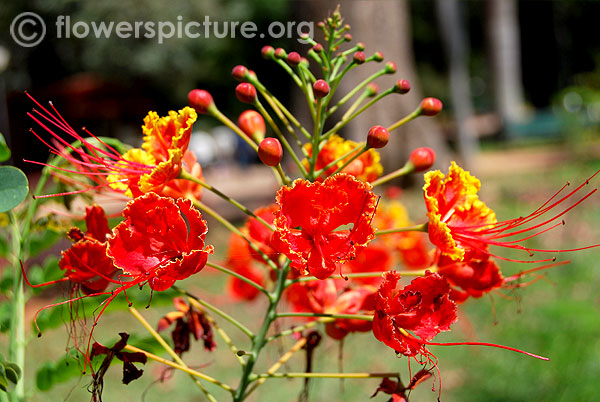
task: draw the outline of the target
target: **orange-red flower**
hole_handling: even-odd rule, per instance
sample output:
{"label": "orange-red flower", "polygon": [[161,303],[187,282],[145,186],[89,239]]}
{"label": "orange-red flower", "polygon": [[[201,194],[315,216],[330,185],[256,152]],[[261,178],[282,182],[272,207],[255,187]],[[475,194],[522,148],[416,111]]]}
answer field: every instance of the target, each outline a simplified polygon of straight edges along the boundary
{"label": "orange-red flower", "polygon": [[[380,154],[374,149],[370,149],[353,161],[341,171],[343,172],[352,175],[363,181],[370,182],[375,180],[383,173],[383,168],[380,162]],[[358,148],[360,145],[354,141],[346,140],[334,133],[327,141],[319,152],[315,168],[316,170],[320,170],[334,161],[353,150]],[[348,160],[351,158],[351,155],[324,171],[324,177],[328,176],[332,174]],[[308,142],[304,147],[309,157],[312,155],[312,145]],[[308,168],[308,161],[304,160],[304,166]]]}
{"label": "orange-red flower", "polygon": [[[309,312],[323,314],[372,314],[374,307],[374,295],[377,288],[367,285],[350,288],[346,286],[345,281],[338,279],[325,279],[327,280],[295,283],[287,289],[286,296],[295,312]],[[333,322],[328,322],[325,327],[327,335],[335,339],[341,339],[351,332],[369,332],[372,327],[371,321],[356,319],[337,319]]]}
{"label": "orange-red flower", "polygon": [[58,265],[65,273],[65,278],[80,286],[84,294],[93,294],[105,290],[111,281],[117,270],[112,261],[106,254],[107,244],[106,245],[107,236],[111,233],[103,208],[97,205],[87,206],[85,218],[87,229],[85,235],[78,229],[71,230],[70,237],[76,241],[71,248],[63,252]]}
{"label": "orange-red flower", "polygon": [[207,232],[207,226],[199,211],[194,208],[190,200],[180,198],[176,200],[158,196],[152,192],[131,201],[123,212],[124,221],[114,228],[113,235],[108,242],[107,255],[114,260],[114,264],[135,280],[126,284],[148,282],[151,289],[160,291],[168,289],[175,281],[184,279],[198,272],[204,267],[208,256],[213,250],[213,246],[205,246],[204,240]]}
{"label": "orange-red flower", "polygon": [[276,215],[275,224],[276,230],[273,234],[271,244],[278,251],[286,255],[291,261],[291,265],[300,275],[309,273],[320,279],[328,278],[336,270],[336,265],[354,258],[359,250],[365,247],[374,236],[374,229],[371,223],[376,207],[377,198],[371,190],[371,186],[345,174],[337,174],[326,179],[322,182],[311,183],[302,179],[296,180],[291,187],[282,187],[277,194],[277,202],[281,208]]}
{"label": "orange-red flower", "polygon": [[[573,197],[585,187],[597,172],[585,182],[565,195],[559,196],[569,185],[568,183],[542,205],[530,214],[526,216],[499,222],[496,221],[495,213],[478,198],[477,193],[480,187],[480,181],[453,162],[446,177],[439,171],[428,172],[425,176],[424,196],[429,218],[428,229],[430,239],[438,248],[440,253],[456,261],[464,261],[467,255],[486,254],[496,256],[489,251],[489,245],[522,250],[532,256],[534,251],[547,252],[562,252],[575,251],[599,246],[598,244],[574,249],[560,249],[556,250],[532,248],[519,243],[537,236],[564,224],[561,218],[568,212],[593,194],[598,190],[594,188],[577,200],[572,201]],[[556,211],[562,203],[568,200],[571,201],[563,210]],[[514,260],[521,262],[540,262],[554,260],[549,258],[536,261],[526,261]],[[515,236],[523,236],[514,240],[504,240]],[[541,218],[547,214],[551,214],[550,218]]]}
{"label": "orange-red flower", "polygon": [[[450,298],[450,287],[445,279],[438,274],[427,272],[425,276],[416,278],[406,287],[398,290],[399,273],[393,271],[384,274],[384,280],[376,294],[375,305],[375,313],[373,323],[373,332],[376,338],[399,353],[407,356],[426,355],[425,344],[440,332],[449,330],[452,323],[456,321],[456,305]],[[418,338],[407,332],[412,331]]]}
{"label": "orange-red flower", "polygon": [[[196,178],[202,179],[202,171],[193,154],[187,150],[190,138],[192,126],[197,117],[196,112],[188,106],[177,112],[171,111],[168,116],[160,118],[155,112],[150,112],[144,120],[144,143],[141,148],[134,148],[124,152],[120,152],[104,140],[83,129],[90,138],[85,138],[72,128],[52,105],[50,111],[30,97],[39,108],[28,115],[43,128],[51,137],[51,142],[44,141],[35,131],[31,130],[52,152],[70,163],[74,167],[53,166],[57,172],[61,172],[61,178],[70,184],[75,184],[79,188],[66,194],[80,193],[92,189],[109,188],[132,198],[148,192],[155,192],[165,196],[178,197],[183,196],[199,199],[201,192],[201,186],[178,178],[182,170]],[[72,174],[86,176],[93,184],[74,178]],[[67,142],[58,130],[72,138]],[[79,145],[70,145],[70,141],[79,141]],[[44,163],[28,161],[34,163],[45,165]]]}

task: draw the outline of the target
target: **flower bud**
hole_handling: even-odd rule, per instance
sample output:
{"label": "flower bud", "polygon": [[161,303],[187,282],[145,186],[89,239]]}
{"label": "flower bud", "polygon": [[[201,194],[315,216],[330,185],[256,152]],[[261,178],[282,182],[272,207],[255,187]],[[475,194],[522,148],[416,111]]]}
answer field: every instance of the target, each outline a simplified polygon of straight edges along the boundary
{"label": "flower bud", "polygon": [[288,56],[287,55],[286,51],[282,48],[277,48],[276,50],[275,48],[274,54],[275,58],[280,59],[284,59]]}
{"label": "flower bud", "polygon": [[370,148],[382,148],[388,143],[389,139],[389,133],[387,129],[381,126],[378,125],[371,127],[368,133],[367,138],[367,146]]}
{"label": "flower bud", "polygon": [[401,94],[405,94],[409,92],[411,88],[410,81],[401,79],[396,82],[394,86],[394,92]]}
{"label": "flower bud", "polygon": [[378,94],[379,90],[379,88],[377,84],[375,83],[369,83],[366,87],[367,96],[370,97],[376,96]]}
{"label": "flower bud", "polygon": [[323,47],[320,43],[316,43],[313,47],[312,50],[313,50],[318,53],[322,52],[323,51]]}
{"label": "flower bud", "polygon": [[435,160],[435,153],[432,148],[425,147],[421,147],[413,150],[409,156],[409,160],[414,166],[414,171],[419,172],[424,171],[430,168],[434,164]]}
{"label": "flower bud", "polygon": [[298,66],[300,63],[302,58],[299,53],[295,52],[290,52],[287,56],[287,63],[294,67]]}
{"label": "flower bud", "polygon": [[236,65],[232,70],[232,74],[233,78],[237,81],[243,82],[246,81],[246,76],[248,73],[248,68],[242,65]]}
{"label": "flower bud", "polygon": [[363,42],[358,42],[356,45],[357,50],[362,51],[365,49],[365,46]]}
{"label": "flower bud", "polygon": [[382,52],[378,51],[374,53],[373,58],[376,62],[380,62],[384,60],[384,56]]}
{"label": "flower bud", "polygon": [[257,97],[257,93],[256,89],[252,84],[248,83],[239,83],[235,90],[236,96],[241,102],[245,103],[252,104],[256,101]]}
{"label": "flower bud", "polygon": [[253,139],[257,142],[261,141],[265,138],[266,128],[265,123],[263,117],[257,111],[251,110],[246,110],[239,116],[238,121],[238,125],[244,133]]}
{"label": "flower bud", "polygon": [[198,113],[202,114],[206,114],[209,108],[214,106],[214,102],[212,96],[208,91],[199,89],[193,89],[188,94],[188,102]]}
{"label": "flower bud", "polygon": [[271,46],[267,45],[261,49],[261,54],[263,58],[268,59],[272,58],[274,54],[275,49]]}
{"label": "flower bud", "polygon": [[359,64],[359,65],[364,63],[366,59],[366,54],[360,51],[358,51],[354,53],[353,58],[354,63]]}
{"label": "flower bud", "polygon": [[303,66],[307,68],[310,66],[310,63],[308,59],[304,57],[302,57],[300,63]]}
{"label": "flower bud", "polygon": [[258,150],[258,154],[259,158],[265,165],[270,166],[277,166],[280,162],[282,158],[283,154],[282,147],[278,139],[269,137],[262,140],[259,145]]}
{"label": "flower bud", "polygon": [[348,42],[352,41],[352,35],[350,34],[345,34],[344,36],[344,40]]}
{"label": "flower bud", "polygon": [[397,69],[396,63],[392,62],[388,62],[385,64],[384,71],[387,74],[392,74],[396,73]]}
{"label": "flower bud", "polygon": [[317,24],[317,27],[321,29],[323,29],[325,27],[325,23],[323,21],[319,21]]}
{"label": "flower bud", "polygon": [[434,116],[441,112],[443,105],[439,99],[431,97],[423,99],[420,106],[422,115],[429,116]]}
{"label": "flower bud", "polygon": [[322,98],[328,95],[330,90],[330,88],[326,81],[319,79],[313,85],[313,92],[316,98]]}

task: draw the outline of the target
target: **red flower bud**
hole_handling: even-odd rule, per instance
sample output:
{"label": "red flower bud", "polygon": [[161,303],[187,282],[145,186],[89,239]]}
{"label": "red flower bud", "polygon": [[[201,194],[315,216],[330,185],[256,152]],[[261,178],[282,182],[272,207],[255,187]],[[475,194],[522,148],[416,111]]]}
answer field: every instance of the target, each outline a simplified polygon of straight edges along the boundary
{"label": "red flower bud", "polygon": [[314,45],[312,49],[313,50],[318,53],[323,51],[323,46],[319,43],[318,43]]}
{"label": "red flower bud", "polygon": [[232,70],[232,74],[233,78],[237,81],[243,82],[246,81],[246,75],[248,74],[248,70],[245,66],[241,65],[236,65]]}
{"label": "red flower bud", "polygon": [[248,83],[242,83],[237,86],[235,90],[236,96],[240,101],[244,103],[253,104],[257,98],[257,94],[256,89],[252,84]]}
{"label": "red flower bud", "polygon": [[382,148],[388,143],[389,139],[389,133],[387,129],[381,126],[377,125],[370,128],[367,137],[367,146],[371,148]]}
{"label": "red flower bud", "polygon": [[195,89],[188,92],[188,102],[198,113],[202,114],[206,114],[209,108],[214,105],[213,99],[210,93],[205,90]]}
{"label": "red flower bud", "polygon": [[317,24],[317,27],[322,29],[323,27],[324,29],[325,23],[323,21],[319,21]]}
{"label": "red flower bud", "polygon": [[354,63],[358,64],[362,64],[365,62],[366,58],[366,54],[360,51],[358,51],[354,53],[353,57]]}
{"label": "red flower bud", "polygon": [[396,63],[392,62],[387,62],[385,65],[384,70],[386,74],[394,74],[397,70],[397,68]]}
{"label": "red flower bud", "polygon": [[329,94],[330,88],[326,81],[319,79],[313,85],[313,92],[316,97],[321,98],[325,97]]}
{"label": "red flower bud", "polygon": [[421,147],[413,150],[409,157],[409,161],[413,164],[415,168],[415,172],[419,172],[424,171],[430,168],[434,164],[435,160],[435,153],[433,149],[426,147]]}
{"label": "red flower bud", "polygon": [[265,123],[263,117],[257,112],[253,110],[246,110],[239,116],[238,121],[238,125],[244,133],[258,142],[263,140],[265,135],[266,129]]}
{"label": "red flower bud", "polygon": [[401,94],[405,94],[409,92],[411,88],[410,82],[407,80],[399,80],[395,83],[394,88],[394,92]]}
{"label": "red flower bud", "polygon": [[356,45],[357,50],[362,51],[365,49],[365,46],[363,42],[358,42]]}
{"label": "red flower bud", "polygon": [[267,45],[261,49],[261,54],[263,58],[268,59],[272,58],[274,54],[275,49],[271,46]]}
{"label": "red flower bud", "polygon": [[278,139],[269,137],[262,140],[259,145],[258,150],[258,155],[260,159],[265,165],[270,166],[277,166],[280,162],[282,158],[283,154],[282,147]]}
{"label": "red flower bud", "polygon": [[254,70],[250,70],[249,68],[248,72],[248,76],[253,77],[251,78],[255,79],[257,78],[256,74]]}
{"label": "red flower bud", "polygon": [[344,40],[348,42],[352,41],[352,35],[350,34],[345,34],[344,36]]}
{"label": "red flower bud", "polygon": [[302,58],[299,53],[295,52],[290,52],[287,56],[287,61],[291,66],[295,67],[300,64]]}
{"label": "red flower bud", "polygon": [[283,59],[287,57],[287,55],[286,51],[282,48],[277,48],[276,50],[275,48],[274,54],[275,58],[279,59]]}
{"label": "red flower bud", "polygon": [[310,63],[308,59],[304,57],[302,57],[300,63],[303,66],[307,68],[310,66]]}
{"label": "red flower bud", "polygon": [[376,62],[380,62],[383,61],[384,57],[383,53],[379,51],[378,51],[374,53],[373,58]]}
{"label": "red flower bud", "polygon": [[443,105],[439,99],[431,97],[429,97],[422,100],[420,107],[423,115],[428,116],[434,116],[441,112]]}
{"label": "red flower bud", "polygon": [[375,83],[369,83],[366,88],[367,96],[370,97],[376,96],[379,91],[379,88],[377,84]]}

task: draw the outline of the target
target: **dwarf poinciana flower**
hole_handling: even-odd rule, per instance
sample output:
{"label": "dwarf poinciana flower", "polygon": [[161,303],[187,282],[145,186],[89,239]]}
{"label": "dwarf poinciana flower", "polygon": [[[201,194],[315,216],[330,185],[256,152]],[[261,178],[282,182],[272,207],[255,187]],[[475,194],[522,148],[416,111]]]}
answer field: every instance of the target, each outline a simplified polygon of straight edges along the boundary
{"label": "dwarf poinciana flower", "polygon": [[134,278],[134,282],[147,282],[152,289],[160,291],[168,289],[175,281],[185,279],[204,268],[208,255],[213,252],[213,246],[205,246],[204,240],[207,232],[207,226],[199,211],[194,208],[190,200],[180,198],[175,200],[150,193],[132,200],[123,211],[124,220],[113,230],[113,235],[108,242],[107,255],[114,260],[114,264],[128,276]]}
{"label": "dwarf poinciana flower", "polygon": [[[450,287],[445,279],[436,273],[427,272],[425,276],[416,278],[406,287],[398,290],[399,273],[394,271],[384,274],[384,280],[375,296],[375,311],[373,323],[373,332],[376,338],[399,353],[407,356],[428,355],[424,345],[440,332],[449,330],[451,324],[456,321],[456,305],[450,298]],[[415,336],[406,331],[412,331]]]}
{"label": "dwarf poinciana flower", "polygon": [[[227,258],[225,264],[228,268],[241,275],[263,286],[266,279],[265,273],[254,265],[256,261],[253,254],[253,251],[245,240],[237,234],[232,233],[229,240],[229,246]],[[238,278],[233,276],[229,276],[227,285],[229,294],[233,299],[250,301],[256,298],[260,292],[256,287],[250,285]],[[259,261],[264,262],[261,257]]]}
{"label": "dwarf poinciana flower", "polygon": [[[374,236],[374,229],[371,223],[376,207],[377,198],[371,190],[371,186],[344,173],[326,178],[323,182],[311,182],[299,178],[290,186],[282,187],[277,194],[277,202],[281,208],[276,215],[275,224],[276,230],[273,234],[271,244],[278,251],[286,255],[291,261],[291,266],[299,273],[304,275],[309,273],[320,279],[328,278],[335,270],[337,265],[355,257],[358,250],[365,247]],[[349,229],[345,229],[349,225],[353,226]]]}
{"label": "dwarf poinciana flower", "polygon": [[488,292],[501,287],[504,283],[504,278],[498,266],[489,255],[481,253],[477,255],[469,255],[462,261],[453,261],[450,257],[439,256],[437,263],[437,272],[447,280],[452,287],[451,297],[456,303],[463,302],[469,297],[473,297],[477,298]]}
{"label": "dwarf poinciana flower", "polygon": [[175,298],[172,300],[177,310],[168,313],[160,319],[157,328],[159,332],[171,326],[174,322],[176,324],[174,329],[171,333],[174,345],[174,351],[179,355],[190,350],[190,337],[193,336],[196,341],[203,340],[205,350],[211,351],[216,348],[216,343],[214,342],[212,328],[205,315],[200,311],[195,310],[192,306],[187,304],[183,298]]}
{"label": "dwarf poinciana flower", "polygon": [[[343,279],[331,279],[296,283],[289,287],[286,293],[287,298],[295,312],[310,312],[322,314],[372,314],[374,307],[374,296],[376,291],[375,287],[367,285],[348,287]],[[356,319],[337,319],[332,322],[328,322],[325,327],[327,335],[335,339],[341,339],[351,332],[366,332],[371,330],[373,324],[369,321]]]}
{"label": "dwarf poinciana flower", "polygon": [[[571,250],[552,250],[527,247],[519,243],[564,224],[560,219],[569,211],[593,194],[597,189],[592,190],[561,210],[559,206],[584,188],[591,178],[567,194],[560,197],[561,192],[567,188],[567,184],[545,203],[529,215],[505,221],[497,222],[495,213],[479,199],[477,193],[480,187],[480,181],[452,161],[447,177],[439,171],[431,171],[425,174],[424,196],[427,209],[429,238],[442,254],[456,261],[462,261],[468,251],[493,255],[489,250],[489,245],[524,250],[533,256],[533,251],[550,252],[560,252],[580,250],[598,246],[594,245]],[[513,236],[522,236],[515,240],[503,240]],[[551,214],[548,218],[542,216],[547,214]],[[553,260],[545,259],[536,262]]]}
{"label": "dwarf poinciana flower", "polygon": [[[341,171],[343,172],[352,175],[363,181],[370,182],[375,180],[383,173],[383,168],[380,162],[380,154],[374,149],[370,149],[353,161]],[[335,134],[328,139],[319,152],[315,168],[316,170],[320,170],[337,159],[357,148],[359,144],[353,141],[345,139]],[[351,155],[324,171],[324,177],[331,175],[351,157]],[[304,147],[310,157],[312,154],[312,145],[308,142]],[[306,159],[303,166],[308,167],[308,162]]]}
{"label": "dwarf poinciana flower", "polygon": [[106,254],[107,244],[107,236],[112,233],[108,226],[108,222],[103,209],[99,205],[87,206],[85,217],[87,229],[85,234],[78,229],[72,229],[69,235],[75,242],[72,247],[62,253],[62,257],[58,264],[61,269],[65,270],[65,279],[79,285],[84,294],[91,294],[100,292],[106,289],[117,270],[112,261]]}
{"label": "dwarf poinciana flower", "polygon": [[[74,174],[84,176],[92,181],[92,185],[80,179],[62,176],[64,180],[81,188],[67,194],[81,193],[93,189],[109,188],[131,197],[139,196],[150,191],[173,197],[184,196],[199,199],[201,192],[201,186],[177,178],[182,170],[197,178],[202,179],[202,169],[191,152],[187,150],[192,126],[197,116],[192,108],[187,107],[177,112],[170,112],[169,116],[161,118],[151,111],[144,121],[143,131],[145,135],[143,149],[133,148],[122,154],[116,149],[84,128],[83,132],[90,137],[86,139],[69,125],[51,103],[50,111],[30,96],[39,108],[27,114],[51,136],[51,141],[45,141],[33,128],[31,132],[46,145],[53,154],[60,156],[72,165],[72,168],[53,166],[56,170],[68,175]],[[63,139],[64,133],[70,137],[70,141]],[[28,162],[44,165],[46,164],[29,160]]]}

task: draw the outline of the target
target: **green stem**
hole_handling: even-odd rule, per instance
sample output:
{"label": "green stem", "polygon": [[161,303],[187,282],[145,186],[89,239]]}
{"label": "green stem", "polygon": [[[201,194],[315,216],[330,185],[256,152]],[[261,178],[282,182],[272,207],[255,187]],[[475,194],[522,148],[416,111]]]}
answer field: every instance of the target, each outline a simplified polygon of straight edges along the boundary
{"label": "green stem", "polygon": [[369,97],[372,92],[367,87],[361,94],[352,104],[346,111],[343,115],[341,119],[342,120],[347,119],[358,107],[365,99]]}
{"label": "green stem", "polygon": [[373,315],[348,314],[344,314],[322,313],[310,313],[292,312],[287,313],[277,313],[275,318],[294,317],[323,317],[337,319],[355,319],[367,321],[373,321]]}
{"label": "green stem", "polygon": [[351,163],[356,159],[366,152],[370,149],[365,143],[360,150],[339,167],[338,168],[332,175],[339,173]]}
{"label": "green stem", "polygon": [[229,336],[226,331],[221,328],[211,315],[209,315],[203,307],[196,301],[188,296],[188,302],[199,310],[203,312],[204,316],[207,320],[213,329],[221,338],[229,348],[232,352],[240,364],[243,366],[245,365],[244,359],[238,354],[239,350],[235,345]]}
{"label": "green stem", "polygon": [[216,188],[201,180],[187,173],[184,169],[180,169],[180,173],[178,178],[188,180],[200,185],[236,207],[246,214],[257,220],[267,228],[272,231],[274,231],[274,228],[262,218],[257,215],[242,204],[228,196]]}
{"label": "green stem", "polygon": [[251,339],[255,339],[255,334],[250,330],[243,324],[236,319],[231,316],[215,306],[201,299],[185,290],[180,288],[176,286],[172,286],[173,289],[185,295],[194,300],[202,306],[210,310],[223,318],[239,329],[239,330],[245,334]]}
{"label": "green stem", "polygon": [[330,113],[332,113],[347,102],[350,99],[359,91],[364,87],[377,78],[385,74],[385,68],[375,73],[365,79],[355,87],[347,94],[335,105],[330,109]]}
{"label": "green stem", "polygon": [[359,143],[357,146],[338,158],[325,166],[321,169],[315,172],[315,176],[318,177],[332,167],[337,165],[340,162],[347,158],[353,154],[357,151],[361,149],[364,145],[363,143]]}
{"label": "green stem", "polygon": [[418,107],[417,109],[405,117],[401,119],[387,128],[388,132],[391,132],[401,126],[420,116],[422,112],[421,107]]}
{"label": "green stem", "polygon": [[381,378],[398,378],[401,374],[397,372],[379,373],[319,373],[291,372],[289,373],[259,374],[257,374],[254,380],[265,378],[269,379],[272,378],[345,378],[358,379]]}
{"label": "green stem", "polygon": [[253,369],[260,353],[266,342],[266,336],[273,321],[277,318],[276,309],[286,285],[286,280],[289,269],[289,262],[282,267],[278,274],[273,292],[270,293],[269,305],[261,327],[257,335],[253,339],[252,349],[247,355],[246,365],[243,370],[240,382],[234,397],[234,402],[242,402],[247,395],[247,390],[248,386],[255,378],[255,374],[253,374]]}
{"label": "green stem", "polygon": [[399,177],[412,173],[414,170],[414,166],[409,160],[403,167],[380,178],[372,182],[371,184],[373,187],[384,184]]}
{"label": "green stem", "polygon": [[268,291],[260,285],[250,279],[243,276],[229,269],[215,263],[207,262],[206,265],[236,278],[242,281],[255,288],[264,294],[268,295]]}
{"label": "green stem", "polygon": [[323,317],[317,320],[306,323],[307,324],[297,326],[281,332],[270,337],[266,339],[267,343],[280,337],[286,336],[312,328],[321,323],[330,322],[334,321],[336,319]]}
{"label": "green stem", "polygon": [[217,109],[216,106],[208,108],[208,113],[232,130],[249,145],[256,151],[258,150],[257,144],[249,137],[234,123],[226,116]]}
{"label": "green stem", "polygon": [[[13,295],[13,305],[10,330],[9,360],[17,364],[23,371],[25,363],[25,348],[26,344],[24,327],[25,307],[25,299],[23,285],[23,277],[19,261],[23,256],[24,239],[20,236],[19,229],[18,220],[14,212],[10,210],[9,214],[11,223],[12,235],[12,246],[15,253],[13,264],[15,268],[14,274]],[[10,393],[11,401],[24,401],[24,376],[16,385],[15,389]]]}
{"label": "green stem", "polygon": [[383,235],[396,233],[409,232],[411,231],[426,232],[428,231],[428,222],[424,222],[426,223],[421,224],[404,227],[400,228],[396,228],[376,231],[375,235]]}

